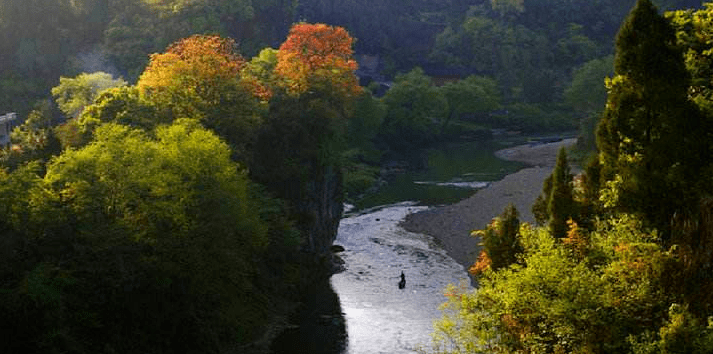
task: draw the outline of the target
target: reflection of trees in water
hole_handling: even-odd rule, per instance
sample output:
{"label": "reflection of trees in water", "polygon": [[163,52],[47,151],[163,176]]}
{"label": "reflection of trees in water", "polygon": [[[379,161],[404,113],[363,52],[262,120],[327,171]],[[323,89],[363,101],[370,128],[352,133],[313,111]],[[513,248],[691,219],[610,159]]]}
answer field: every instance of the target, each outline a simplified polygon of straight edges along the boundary
{"label": "reflection of trees in water", "polygon": [[276,354],[300,352],[319,354],[337,354],[345,352],[347,344],[347,336],[345,319],[341,307],[338,295],[333,291],[328,278],[317,283],[306,295],[299,310],[290,320],[296,327],[288,329],[275,340],[271,349]]}

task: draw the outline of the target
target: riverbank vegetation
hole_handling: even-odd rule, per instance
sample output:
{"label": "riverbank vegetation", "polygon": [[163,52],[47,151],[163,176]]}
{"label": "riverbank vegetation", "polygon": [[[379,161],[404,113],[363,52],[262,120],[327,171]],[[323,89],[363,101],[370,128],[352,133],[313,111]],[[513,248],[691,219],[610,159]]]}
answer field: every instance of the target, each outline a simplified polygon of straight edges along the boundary
{"label": "riverbank vegetation", "polygon": [[12,134],[12,147],[3,150],[0,174],[0,309],[1,327],[8,340],[0,344],[3,352],[156,352],[264,352],[307,287],[330,274],[329,251],[341,213],[340,148],[349,114],[362,90],[358,85],[351,53],[352,39],[343,28],[302,23],[293,26],[285,42],[248,62],[237,51],[233,40],[217,36],[194,35],[172,44],[162,53],[153,54],[135,86],[100,72],[63,79],[51,92],[64,116],[64,123],[53,122],[49,104],[40,104]]}
{"label": "riverbank vegetation", "polygon": [[[143,0],[100,1],[0,0],[0,108],[22,117],[0,159],[0,320],[8,342],[0,343],[2,352],[244,352],[264,350],[306,286],[329,273],[330,252],[346,196],[360,195],[382,177],[381,164],[436,142],[488,138],[492,129],[514,132],[554,131],[582,126],[590,137],[604,99],[601,82],[616,62],[598,138],[601,159],[587,168],[587,176],[570,197],[586,206],[571,213],[559,204],[565,182],[557,177],[543,195],[545,220],[556,220],[558,233],[607,234],[608,227],[632,214],[638,238],[627,236],[620,255],[605,244],[590,246],[609,255],[591,264],[615,266],[614,274],[634,272],[653,283],[662,272],[637,259],[649,256],[680,268],[684,293],[680,298],[656,297],[653,309],[676,301],[675,314],[635,323],[670,328],[654,319],[690,319],[692,331],[706,326],[694,289],[704,274],[708,247],[710,167],[704,157],[710,156],[709,23],[706,10],[672,13],[665,22],[652,15],[651,28],[629,21],[627,27],[655,34],[638,54],[630,42],[638,37],[620,35],[616,59],[612,59],[611,39],[631,4],[617,0],[545,2],[461,0],[435,5],[429,1]],[[559,239],[545,240],[549,232],[521,231],[519,255],[560,249]],[[665,7],[678,7],[691,1],[659,1]],[[570,215],[579,228],[563,226]],[[516,331],[538,334],[527,324]],[[655,67],[642,58],[660,58]],[[651,72],[669,75],[651,81]],[[686,49],[684,62],[677,62],[682,47]],[[365,63],[360,73],[356,59]]]}
{"label": "riverbank vegetation", "polygon": [[471,270],[480,285],[475,291],[453,285],[447,290],[444,317],[436,323],[432,353],[708,353],[713,352],[713,283],[710,278],[713,265],[712,195],[713,167],[709,158],[713,152],[713,115],[708,94],[710,57],[711,42],[707,41],[713,5],[707,4],[704,9],[675,11],[661,15],[650,0],[639,0],[617,34],[614,76],[607,80],[607,98],[597,130],[597,158],[576,178],[569,173],[565,151],[561,150],[557,165],[532,210],[541,226],[520,224],[512,207],[475,235],[481,237],[483,251]]}

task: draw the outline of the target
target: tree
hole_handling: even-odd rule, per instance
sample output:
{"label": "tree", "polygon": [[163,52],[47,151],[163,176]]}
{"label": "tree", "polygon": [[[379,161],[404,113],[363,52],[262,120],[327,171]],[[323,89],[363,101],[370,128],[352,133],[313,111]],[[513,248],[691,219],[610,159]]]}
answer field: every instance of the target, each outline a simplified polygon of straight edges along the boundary
{"label": "tree", "polygon": [[324,25],[300,23],[293,26],[287,38],[276,53],[271,50],[263,51],[258,59],[254,59],[245,71],[250,82],[266,88],[271,94],[264,123],[260,126],[248,165],[251,177],[256,181],[265,185],[275,195],[289,202],[291,213],[305,241],[303,250],[321,255],[327,252],[335,236],[342,212],[343,191],[342,187],[341,162],[347,139],[345,135],[357,101],[363,90],[359,87],[355,73],[356,63],[351,57],[353,40],[343,28]]}
{"label": "tree", "polygon": [[323,24],[314,24],[300,23],[293,25],[286,39],[279,48],[277,55],[278,61],[274,71],[280,79],[279,84],[292,94],[301,94],[311,90],[332,91],[333,95],[346,97],[359,95],[362,90],[354,73],[357,68],[357,63],[352,57],[353,51],[352,47],[353,39],[343,27],[334,27]]}
{"label": "tree", "polygon": [[586,117],[598,115],[605,105],[607,96],[605,82],[605,78],[613,76],[613,56],[608,56],[591,60],[585,63],[575,70],[572,81],[564,93],[566,102],[581,115]]}
{"label": "tree", "polygon": [[483,122],[483,117],[487,117],[488,113],[501,108],[501,99],[498,85],[492,78],[480,76],[468,76],[467,78],[455,82],[451,82],[444,85],[440,89],[448,102],[449,113],[446,116],[446,123],[444,123],[444,129],[447,122],[464,119],[464,116],[470,116],[472,121]]}
{"label": "tree", "polygon": [[713,84],[710,79],[713,68],[713,59],[709,50],[713,44],[711,39],[713,24],[713,4],[707,2],[704,9],[698,10],[679,10],[664,14],[676,31],[676,41],[678,45],[686,49],[684,56],[684,61],[687,69],[691,76],[691,88],[689,92],[694,102],[705,112],[710,115],[713,108],[711,102],[713,102]]}
{"label": "tree", "polygon": [[551,175],[546,178],[543,184],[543,191],[533,204],[532,211],[538,225],[543,225],[547,223],[549,229],[555,237],[561,238],[566,236],[568,229],[568,220],[571,219],[579,220],[579,207],[574,197],[573,176],[570,171],[565,148],[563,146],[559,151],[555,167]]}
{"label": "tree", "polygon": [[168,47],[165,53],[152,55],[151,60],[136,85],[141,99],[153,103],[164,114],[168,114],[169,120],[179,118],[198,118],[207,127],[226,139],[233,147],[238,155],[243,154],[254,138],[255,130],[260,122],[258,93],[253,90],[255,86],[243,80],[240,74],[245,65],[245,61],[236,51],[234,40],[213,36],[195,35],[177,42]]}
{"label": "tree", "polygon": [[537,225],[541,226],[546,224],[549,219],[548,207],[549,203],[552,193],[553,175],[551,173],[543,182],[543,186],[542,193],[538,196],[534,202],[531,210],[535,219]]}
{"label": "tree", "polygon": [[559,151],[556,164],[552,174],[552,187],[551,194],[548,201],[547,210],[549,216],[548,227],[553,236],[560,238],[565,237],[569,228],[567,222],[570,219],[576,219],[578,216],[577,210],[573,195],[572,181],[573,177],[570,171],[565,148],[563,146]]}
{"label": "tree", "polygon": [[[567,353],[623,353],[632,351],[631,339],[648,332],[658,330],[677,296],[661,291],[661,284],[668,276],[668,269],[675,261],[672,255],[654,242],[656,235],[641,232],[641,224],[631,217],[624,216],[598,224],[591,236],[590,252],[582,256],[571,251],[571,247],[543,228],[532,229],[526,226],[520,228],[520,239],[523,249],[519,262],[492,272],[485,272],[478,280],[478,289],[450,286],[445,293],[447,298],[443,308],[443,317],[435,323],[433,353],[512,353],[516,352]],[[696,332],[689,337],[710,336],[710,330],[704,331],[700,328],[688,327]]]}
{"label": "tree", "polygon": [[[0,311],[5,319],[17,324],[8,347],[44,351],[69,345],[77,352],[92,352],[100,349],[121,352],[167,352],[179,347],[189,351],[222,352],[224,348],[244,345],[256,338],[267,317],[268,298],[256,289],[256,272],[268,244],[268,227],[261,218],[264,210],[252,195],[246,173],[230,159],[231,152],[227,144],[195,121],[183,119],[157,128],[151,135],[143,130],[107,122],[95,130],[95,140],[82,148],[66,150],[49,164],[44,178],[28,179],[26,169],[19,169],[8,177],[0,171],[3,186],[19,188],[11,194],[0,186],[1,214],[7,216],[13,232],[22,236],[23,244],[13,250],[31,256],[15,265],[24,269],[12,277],[3,277]],[[42,325],[29,325],[27,312],[45,319]]]}
{"label": "tree", "polygon": [[520,223],[518,217],[518,211],[511,202],[504,210],[501,215],[493,219],[485,230],[478,230],[471,233],[471,237],[480,237],[481,241],[480,244],[482,248],[478,261],[470,268],[469,272],[474,275],[480,275],[487,269],[494,271],[507,267],[518,262],[518,257],[523,251],[519,236]]}
{"label": "tree", "polygon": [[74,78],[60,77],[60,84],[52,88],[51,92],[60,109],[67,118],[77,118],[86,106],[90,105],[98,96],[103,91],[110,88],[117,87],[126,86],[127,82],[122,79],[113,79],[112,75],[104,72],[95,72],[93,73],[84,73],[80,74]]}
{"label": "tree", "polygon": [[574,109],[579,116],[580,122],[580,135],[578,145],[581,150],[588,151],[594,151],[596,148],[596,126],[602,111],[606,103],[607,95],[605,83],[605,78],[613,76],[613,56],[606,57],[590,60],[574,71],[573,78],[569,86],[565,89],[564,94],[565,101]]}
{"label": "tree", "polygon": [[[709,289],[713,286],[703,274],[709,271],[708,265],[713,254],[713,234],[710,230],[713,226],[709,223],[711,211],[711,199],[713,167],[708,161],[708,167],[704,167],[701,175],[686,175],[686,182],[693,188],[697,198],[690,207],[688,215],[679,214],[672,225],[673,241],[679,245],[680,258],[687,260],[687,272],[682,278],[687,279],[686,285],[682,287],[689,296],[689,310],[699,316],[706,313],[702,304],[706,307],[713,303],[711,292],[703,289]],[[691,85],[688,92],[690,98],[700,110],[704,117],[698,132],[689,132],[691,139],[700,139],[702,143],[697,147],[699,157],[710,156],[713,152],[713,87],[710,79],[713,68],[711,29],[713,18],[713,4],[705,4],[704,9],[680,11],[666,14],[676,30],[677,44],[685,49],[684,60],[687,69],[691,74]]]}
{"label": "tree", "polygon": [[405,150],[417,146],[421,146],[433,140],[446,120],[448,109],[448,103],[442,92],[432,84],[432,80],[418,67],[406,74],[397,75],[393,86],[382,99],[387,107],[387,114],[385,118],[381,133],[391,146],[398,150]]}
{"label": "tree", "polygon": [[142,128],[149,131],[161,124],[171,124],[172,116],[164,114],[149,98],[142,98],[136,86],[126,86],[107,90],[102,93],[90,106],[88,106],[78,118],[77,123],[81,133],[91,135],[95,129],[104,123],[116,123],[129,126]]}
{"label": "tree", "polygon": [[245,81],[253,85],[254,90],[259,98],[263,100],[269,100],[273,93],[273,88],[276,84],[277,79],[274,70],[278,62],[277,54],[278,50],[271,48],[265,48],[260,51],[258,55],[252,58],[244,67],[241,74]]}
{"label": "tree", "polygon": [[639,0],[616,37],[615,78],[606,81],[609,93],[606,108],[597,131],[597,144],[600,151],[603,178],[608,182],[609,198],[608,205],[622,211],[641,213],[652,226],[660,230],[665,240],[670,238],[671,219],[675,214],[686,213],[690,206],[697,204],[695,183],[689,183],[687,176],[699,176],[706,162],[705,131],[701,114],[688,99],[690,77],[684,65],[681,49],[676,46],[674,31],[649,0]]}

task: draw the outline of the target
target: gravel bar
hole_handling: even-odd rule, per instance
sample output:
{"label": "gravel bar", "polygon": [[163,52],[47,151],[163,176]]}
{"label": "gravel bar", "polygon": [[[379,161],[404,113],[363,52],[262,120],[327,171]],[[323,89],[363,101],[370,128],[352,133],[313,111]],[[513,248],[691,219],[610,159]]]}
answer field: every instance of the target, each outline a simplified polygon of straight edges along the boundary
{"label": "gravel bar", "polygon": [[535,222],[530,208],[541,191],[543,183],[552,170],[560,147],[573,145],[577,139],[565,139],[554,143],[521,145],[497,151],[495,155],[501,159],[522,162],[530,166],[510,175],[505,176],[502,180],[490,183],[486,188],[480,190],[470,197],[452,205],[431,208],[414,214],[409,214],[400,225],[408,231],[430,235],[437,239],[449,255],[468,270],[477,257],[479,240],[470,236],[471,231],[485,228],[492,218],[500,214],[509,203],[513,203],[519,212],[521,222]]}

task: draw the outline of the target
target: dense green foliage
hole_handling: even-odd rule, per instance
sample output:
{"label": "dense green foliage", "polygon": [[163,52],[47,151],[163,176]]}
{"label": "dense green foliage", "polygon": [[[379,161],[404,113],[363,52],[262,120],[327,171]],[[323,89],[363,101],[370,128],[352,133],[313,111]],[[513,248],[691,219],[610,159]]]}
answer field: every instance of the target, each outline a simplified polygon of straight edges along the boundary
{"label": "dense green foliage", "polygon": [[700,186],[696,182],[709,162],[710,140],[705,139],[710,133],[706,128],[706,118],[689,98],[690,76],[685,66],[682,54],[683,48],[676,45],[674,28],[662,17],[650,2],[639,1],[617,36],[617,51],[615,61],[616,76],[608,81],[609,94],[606,108],[597,131],[602,167],[602,176],[616,191],[610,204],[620,210],[642,213],[646,220],[662,232],[662,236],[668,239],[670,235],[671,218],[676,214],[680,214],[698,201]]}
{"label": "dense green foliage", "polygon": [[[84,148],[66,151],[49,163],[44,177],[38,176],[35,164],[3,175],[2,186],[14,188],[3,194],[5,209],[2,216],[7,228],[3,235],[5,242],[15,242],[14,255],[3,259],[3,323],[13,325],[2,330],[15,340],[5,343],[7,352],[39,352],[144,351],[173,352],[180,346],[182,351],[221,351],[225,343],[244,342],[256,335],[267,316],[267,297],[255,288],[256,262],[262,258],[268,243],[267,226],[253,210],[260,205],[248,195],[248,179],[230,159],[230,149],[218,137],[191,121],[186,120],[157,128],[151,136],[141,130],[113,124],[103,125],[96,130],[94,139]],[[40,326],[34,326],[37,318],[46,318]]]}
{"label": "dense green foliage", "polygon": [[434,138],[436,133],[446,121],[448,103],[437,87],[433,86],[430,78],[424,75],[422,70],[415,69],[409,73],[397,76],[393,88],[388,91],[384,98],[384,102],[388,108],[381,133],[387,136],[385,140],[400,144],[407,144],[407,146],[397,148],[404,149],[412,148],[426,144]]}
{"label": "dense green foliage", "polygon": [[[295,304],[304,288],[329,271],[324,259],[342,213],[340,164],[348,120],[355,110],[354,90],[362,94],[350,65],[336,76],[331,53],[322,51],[307,59],[312,63],[322,60],[328,68],[306,73],[307,93],[295,93],[282,85],[294,79],[274,69],[268,50],[248,64],[238,55],[233,41],[217,36],[192,36],[170,45],[164,53],[153,55],[136,86],[102,73],[82,74],[74,78],[62,78],[52,92],[64,116],[57,120],[49,102],[38,106],[12,134],[13,148],[3,150],[0,172],[0,241],[3,247],[0,262],[0,327],[12,340],[1,343],[2,352],[154,352],[239,352],[264,349],[280,328],[269,328]],[[303,59],[288,55],[292,49],[284,45],[278,52],[277,64],[304,65]],[[342,29],[319,25],[299,24],[293,29],[309,36],[315,28],[347,35]],[[372,135],[373,123],[364,120],[363,134]],[[325,38],[319,46],[335,48],[337,43]],[[339,43],[350,52],[350,39]]]}
{"label": "dense green foliage", "polygon": [[[235,39],[242,53],[253,56],[266,46],[276,46],[286,34],[294,21],[321,22],[345,27],[357,40],[355,46],[357,53],[375,55],[381,60],[378,71],[388,79],[419,66],[423,67],[428,75],[450,78],[462,78],[474,74],[494,79],[505,104],[526,104],[536,106],[527,111],[531,120],[541,120],[545,123],[532,125],[514,124],[517,129],[558,129],[575,127],[580,117],[572,116],[562,94],[573,79],[573,70],[585,63],[612,54],[611,40],[633,1],[560,1],[540,0],[518,1],[451,0],[443,2],[387,0],[318,1],[314,0],[229,0],[156,1],[150,0],[93,1],[1,0],[0,6],[0,64],[0,107],[6,111],[15,111],[24,117],[31,109],[36,100],[43,98],[60,76],[73,77],[82,73],[105,71],[134,84],[148,63],[150,54],[162,51],[168,44],[195,34],[217,34]],[[693,0],[660,0],[666,9],[699,5]]]}
{"label": "dense green foliage", "polygon": [[[438,325],[444,351],[507,352],[710,352],[712,327],[705,325],[713,302],[711,272],[713,157],[710,22],[713,7],[661,15],[649,0],[640,0],[617,35],[613,77],[607,81],[606,107],[602,108],[604,76],[611,75],[613,35],[634,1],[452,0],[446,4],[425,1],[155,0],[88,1],[0,0],[0,109],[19,112],[24,121],[12,132],[13,146],[0,152],[0,328],[10,340],[0,343],[1,352],[242,352],[261,338],[275,316],[285,315],[281,305],[294,303],[303,285],[320,275],[342,210],[344,172],[348,193],[361,194],[377,178],[380,159],[386,154],[408,151],[439,140],[486,136],[491,128],[531,131],[574,128],[579,123],[591,134],[595,116],[603,110],[598,136],[599,155],[579,181],[572,182],[564,152],[545,187],[535,215],[550,229],[519,226],[516,209],[508,208],[482,235],[487,258],[479,272],[481,288],[477,293],[450,292],[455,315]],[[358,52],[379,57],[376,77],[395,78],[382,98],[378,82],[367,91],[357,85],[354,42]],[[359,41],[340,27],[292,22],[297,18],[346,26]],[[698,4],[673,0],[658,2],[667,8]]]}
{"label": "dense green foliage", "polygon": [[569,165],[565,148],[564,147],[559,150],[554,170],[551,175],[544,180],[542,192],[533,203],[532,210],[535,220],[538,225],[542,225],[547,224],[551,233],[557,237],[564,237],[568,229],[569,220],[581,222],[580,214],[586,203],[586,198],[582,195],[582,191],[577,191],[579,195],[575,196],[575,191],[573,177]]}
{"label": "dense green foliage", "polygon": [[[445,317],[437,323],[435,352],[452,353],[504,353],[527,352],[550,353],[612,353],[640,352],[632,342],[650,343],[655,337],[670,347],[676,337],[688,335],[692,340],[686,347],[701,353],[710,351],[712,327],[702,326],[693,322],[670,324],[680,321],[669,309],[680,309],[680,305],[670,305],[680,299],[675,293],[661,291],[679,264],[674,255],[662,249],[655,241],[656,236],[640,232],[641,225],[631,218],[623,217],[597,226],[597,231],[588,234],[580,253],[569,243],[563,243],[543,228],[533,230],[525,226],[520,229],[520,241],[525,249],[520,264],[498,271],[486,271],[479,279],[479,289],[473,291],[452,287],[445,292],[449,299],[445,306]],[[687,311],[683,316],[692,317]],[[660,353],[667,351],[650,351]]]}
{"label": "dense green foliage", "polygon": [[0,4],[0,52],[4,53],[0,62],[2,86],[0,104],[4,109],[26,114],[35,99],[43,97],[60,75],[73,76],[83,72],[107,71],[134,81],[147,65],[149,54],[163,50],[168,44],[193,34],[216,33],[235,38],[246,53],[253,54],[263,47],[278,42],[283,38],[292,22],[295,4],[291,1],[256,1],[246,0],[214,1],[210,0],[157,2],[148,0],[96,1],[71,1],[39,0],[28,2],[13,0],[3,0]]}
{"label": "dense green foliage", "polygon": [[607,93],[604,80],[603,78],[612,77],[614,73],[613,56],[609,56],[598,59],[594,59],[585,63],[574,71],[572,81],[569,87],[565,89],[564,94],[565,100],[568,104],[580,118],[578,150],[588,153],[596,150],[596,135],[595,137],[596,126],[607,99]]}
{"label": "dense green foliage", "polygon": [[520,226],[520,222],[518,218],[518,211],[511,202],[505,209],[501,215],[493,219],[485,230],[474,231],[471,235],[480,238],[482,249],[477,262],[468,271],[476,277],[487,271],[495,271],[507,267],[518,262],[518,258],[523,251],[519,233]]}
{"label": "dense green foliage", "polygon": [[570,171],[564,146],[559,151],[556,164],[552,174],[552,179],[551,194],[548,199],[547,208],[547,213],[549,216],[548,225],[551,234],[556,237],[565,237],[568,228],[567,224],[568,220],[577,219],[577,210],[574,199],[573,194],[572,180],[573,176]]}
{"label": "dense green foliage", "polygon": [[[706,88],[710,81],[701,77],[710,65],[710,42],[704,34],[713,6],[709,5],[703,10],[680,11],[662,16],[650,0],[639,0],[617,35],[614,78],[607,80],[608,94],[598,131],[598,155],[576,179],[570,174],[563,149],[552,174],[545,182],[542,195],[532,208],[539,223],[545,223],[546,227],[521,226],[516,239],[523,249],[514,263],[505,267],[487,267],[481,258],[475,265],[479,289],[452,286],[447,291],[444,317],[436,324],[433,353],[713,353],[713,306],[711,273],[713,238],[711,198],[713,167],[709,158],[712,145],[710,99]],[[494,257],[492,244],[493,228],[478,233],[490,258],[511,257],[512,251],[506,248]]]}

